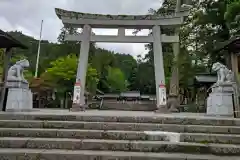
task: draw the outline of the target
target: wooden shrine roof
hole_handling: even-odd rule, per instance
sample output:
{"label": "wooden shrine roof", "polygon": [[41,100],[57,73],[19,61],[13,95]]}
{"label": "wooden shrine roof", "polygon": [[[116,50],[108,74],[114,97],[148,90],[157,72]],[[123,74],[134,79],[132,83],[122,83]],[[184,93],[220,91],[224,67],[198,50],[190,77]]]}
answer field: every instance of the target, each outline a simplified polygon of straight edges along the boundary
{"label": "wooden shrine roof", "polygon": [[27,46],[23,45],[23,44],[11,36],[7,33],[1,30],[0,31],[0,48],[13,48],[17,47],[18,48],[27,49]]}
{"label": "wooden shrine roof", "polygon": [[0,31],[0,48],[12,48],[16,47],[18,48],[27,49],[27,46],[23,45],[23,44],[11,36],[7,33],[1,30]]}
{"label": "wooden shrine roof", "polygon": [[227,50],[234,53],[239,53],[240,51],[240,35],[236,35],[238,36],[234,36],[229,39],[229,40],[219,43],[216,48],[216,51]]}

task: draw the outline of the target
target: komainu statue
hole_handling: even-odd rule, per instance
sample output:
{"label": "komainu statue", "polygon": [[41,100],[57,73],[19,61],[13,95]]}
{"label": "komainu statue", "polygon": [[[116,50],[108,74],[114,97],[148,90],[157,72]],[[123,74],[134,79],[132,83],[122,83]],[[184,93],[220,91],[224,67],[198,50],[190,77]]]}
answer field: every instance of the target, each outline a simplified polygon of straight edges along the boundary
{"label": "komainu statue", "polygon": [[217,62],[213,64],[212,69],[212,70],[217,72],[217,83],[232,82],[234,81],[234,75],[232,71],[230,70],[224,65],[218,62]]}
{"label": "komainu statue", "polygon": [[205,113],[209,116],[222,116],[233,117],[234,115],[234,105],[237,101],[238,97],[236,99],[236,84],[234,78],[234,74],[235,73],[230,70],[224,65],[218,62],[217,62],[213,64],[212,69],[213,71],[217,72],[217,82],[211,86],[211,93],[209,93],[209,95],[207,99],[207,113]]}
{"label": "komainu statue", "polygon": [[27,83],[28,83],[26,79],[25,79],[23,74],[24,70],[25,69],[29,67],[29,61],[25,59],[22,60],[18,61],[15,64],[9,68],[8,72],[7,81],[21,81]]}

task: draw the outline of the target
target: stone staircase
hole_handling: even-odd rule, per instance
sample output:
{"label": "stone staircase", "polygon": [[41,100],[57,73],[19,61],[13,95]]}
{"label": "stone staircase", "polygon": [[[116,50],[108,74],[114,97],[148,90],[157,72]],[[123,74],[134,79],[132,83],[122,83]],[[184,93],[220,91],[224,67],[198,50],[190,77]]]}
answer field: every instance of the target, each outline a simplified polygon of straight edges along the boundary
{"label": "stone staircase", "polygon": [[99,115],[83,114],[86,112],[81,112],[81,114],[65,114],[51,113],[47,114],[39,113],[0,113],[0,160],[240,160],[240,120],[228,119],[217,119],[202,117],[197,118],[165,115],[147,116],[142,115],[133,117],[134,116]]}

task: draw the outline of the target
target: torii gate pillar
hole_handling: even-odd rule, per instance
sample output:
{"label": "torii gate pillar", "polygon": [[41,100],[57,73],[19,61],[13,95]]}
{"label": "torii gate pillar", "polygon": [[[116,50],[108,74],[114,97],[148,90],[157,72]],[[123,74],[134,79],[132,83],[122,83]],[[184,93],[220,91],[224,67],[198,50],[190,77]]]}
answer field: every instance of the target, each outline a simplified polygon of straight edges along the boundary
{"label": "torii gate pillar", "polygon": [[86,78],[88,63],[88,59],[90,46],[91,28],[89,25],[84,25],[82,35],[83,33],[83,41],[81,42],[80,53],[78,63],[77,74],[76,79],[76,83],[80,84],[80,88],[78,90],[80,91],[74,91],[78,88],[74,88],[73,102],[73,106],[72,111],[76,110],[76,111],[85,109],[85,94],[84,96],[85,90]]}
{"label": "torii gate pillar", "polygon": [[153,43],[154,59],[155,77],[156,90],[157,106],[158,111],[163,112],[165,111],[166,107],[166,96],[165,79],[164,66],[163,59],[163,55],[161,37],[161,33],[160,26],[154,26],[152,30],[153,38],[154,42]]}

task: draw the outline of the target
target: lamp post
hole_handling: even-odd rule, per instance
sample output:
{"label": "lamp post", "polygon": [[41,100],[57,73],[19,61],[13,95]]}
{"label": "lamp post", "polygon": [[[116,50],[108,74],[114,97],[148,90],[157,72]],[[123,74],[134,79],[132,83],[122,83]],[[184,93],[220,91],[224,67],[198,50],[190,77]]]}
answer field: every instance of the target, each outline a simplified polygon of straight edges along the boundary
{"label": "lamp post", "polygon": [[37,78],[38,74],[39,59],[40,53],[40,48],[42,35],[42,31],[43,19],[41,22],[40,35],[38,46],[38,49],[36,63],[35,73],[34,77]]}

